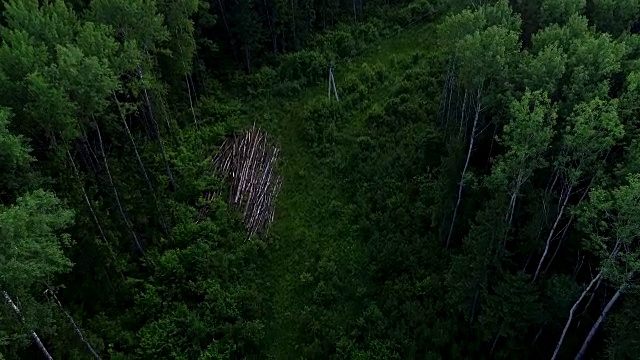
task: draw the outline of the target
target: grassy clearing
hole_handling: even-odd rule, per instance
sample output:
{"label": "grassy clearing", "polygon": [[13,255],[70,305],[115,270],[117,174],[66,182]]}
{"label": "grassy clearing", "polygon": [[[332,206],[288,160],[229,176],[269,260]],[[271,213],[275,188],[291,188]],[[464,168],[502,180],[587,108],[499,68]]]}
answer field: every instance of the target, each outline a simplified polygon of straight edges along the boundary
{"label": "grassy clearing", "polygon": [[[326,84],[307,89],[296,99],[278,102],[273,99],[256,99],[254,104],[247,104],[254,108],[255,122],[267,130],[281,146],[282,162],[279,170],[283,178],[283,186],[278,199],[276,220],[271,231],[273,241],[264,270],[264,278],[272,281],[260,283],[272,292],[271,317],[266,330],[266,344],[271,347],[268,352],[273,358],[289,358],[303,356],[299,352],[300,336],[304,334],[304,329],[297,328],[297,317],[304,313],[311,296],[307,283],[311,282],[320,262],[328,263],[338,269],[339,276],[347,288],[355,288],[366,281],[366,257],[360,243],[351,236],[356,225],[349,222],[350,201],[340,190],[339,182],[329,167],[312,154],[304,137],[303,113],[308,106],[326,101]],[[362,64],[381,64],[388,73],[387,80],[369,91],[368,104],[383,104],[392,91],[396,78],[400,78],[403,70],[395,66],[399,59],[410,57],[413,52],[423,49],[429,44],[434,33],[433,26],[420,26],[380,42],[358,58],[347,63],[336,64],[336,79],[339,89],[360,75]],[[360,131],[366,111],[356,113],[340,131],[356,134]],[[345,304],[335,304],[335,315],[349,318],[351,312],[360,310],[355,303]],[[350,94],[341,92],[341,98],[348,98]]]}

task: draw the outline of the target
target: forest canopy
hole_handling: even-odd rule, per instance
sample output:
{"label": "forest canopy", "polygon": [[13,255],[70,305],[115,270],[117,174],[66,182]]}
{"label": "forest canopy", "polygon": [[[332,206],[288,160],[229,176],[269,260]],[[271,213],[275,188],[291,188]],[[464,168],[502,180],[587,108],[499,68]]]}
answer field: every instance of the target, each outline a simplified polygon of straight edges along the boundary
{"label": "forest canopy", "polygon": [[297,0],[5,0],[0,6],[0,359],[148,359],[307,358],[389,359],[638,358],[640,347],[640,0],[333,0],[317,1]]}

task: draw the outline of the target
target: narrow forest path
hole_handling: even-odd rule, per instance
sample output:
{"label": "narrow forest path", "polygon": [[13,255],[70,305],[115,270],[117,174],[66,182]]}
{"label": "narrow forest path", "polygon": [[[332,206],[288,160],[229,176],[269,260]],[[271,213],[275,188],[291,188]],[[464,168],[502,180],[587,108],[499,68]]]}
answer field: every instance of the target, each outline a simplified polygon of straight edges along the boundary
{"label": "narrow forest path", "polygon": [[[299,344],[310,341],[308,331],[312,331],[300,326],[302,317],[311,328],[317,315],[310,310],[320,281],[315,276],[327,273],[355,293],[368,279],[366,254],[360,242],[354,235],[358,225],[353,223],[349,215],[352,201],[340,188],[340,181],[328,166],[320,159],[312,154],[305,139],[304,112],[308,105],[327,101],[327,83],[304,90],[299,98],[279,103],[274,99],[256,99],[254,120],[276,140],[281,149],[281,162],[279,173],[284,181],[277,201],[275,221],[270,231],[271,238],[262,278],[272,280],[260,282],[272,295],[270,321],[266,324],[265,335],[266,352],[272,358],[287,359],[304,357]],[[337,63],[335,69],[336,82],[341,99],[349,97],[348,93],[340,93],[341,84],[346,84],[350,78],[357,77],[363,63],[380,63],[391,72],[395,70],[394,62],[420,48],[420,43],[434,34],[433,26],[420,26],[382,41],[358,58],[348,63]],[[345,300],[341,303],[330,304],[331,310],[326,316],[335,320],[335,333],[339,331],[346,318],[355,318],[361,310],[356,302]],[[378,88],[370,89],[371,103],[379,102],[384,103],[395,81],[387,81]],[[363,124],[362,118],[352,118],[342,132],[358,133]]]}

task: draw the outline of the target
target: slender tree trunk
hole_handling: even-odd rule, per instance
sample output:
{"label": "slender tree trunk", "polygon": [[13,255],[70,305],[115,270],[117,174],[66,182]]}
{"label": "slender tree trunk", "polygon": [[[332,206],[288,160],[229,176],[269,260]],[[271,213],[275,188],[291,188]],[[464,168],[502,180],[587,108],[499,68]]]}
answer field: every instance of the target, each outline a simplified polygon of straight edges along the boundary
{"label": "slender tree trunk", "polygon": [[462,198],[462,193],[464,185],[464,180],[468,166],[470,162],[471,154],[473,150],[475,138],[480,111],[480,101],[481,91],[482,90],[478,89],[476,97],[476,105],[473,125],[468,149],[465,163],[462,171],[461,178],[459,185],[457,199],[452,218],[446,243],[446,248],[448,249],[453,231],[453,230],[457,216],[457,214]]}
{"label": "slender tree trunk", "polygon": [[587,336],[575,358],[577,360],[581,360],[585,354],[589,344],[595,335],[602,323],[605,319],[611,309],[621,295],[623,290],[623,285],[616,292],[610,300],[602,311],[601,314]]}
{"label": "slender tree trunk", "polygon": [[128,230],[132,236],[137,247],[143,254],[145,253],[135,232],[132,227],[132,226],[125,213],[120,201],[119,195],[112,178],[108,164],[106,156],[100,131],[97,122],[95,122],[97,133],[99,138],[102,155],[105,165],[111,187],[112,187],[119,211],[125,223]]}
{"label": "slender tree trunk", "polygon": [[503,326],[503,324],[502,323],[494,339],[490,352],[490,357],[493,358],[494,351],[500,336]]}
{"label": "slender tree trunk", "polygon": [[294,4],[294,0],[291,0],[291,4],[292,20],[293,41],[294,45],[294,49],[297,48],[296,26],[295,9]]}
{"label": "slender tree trunk", "polygon": [[546,257],[548,253],[549,247],[561,218],[567,205],[573,186],[569,184],[569,186],[563,195],[564,197],[558,214],[550,232],[546,240],[545,248],[541,257],[533,278],[533,281],[536,281],[540,273],[540,270]]}
{"label": "slender tree trunk", "polygon": [[601,271],[590,283],[587,287],[583,292],[579,298],[573,305],[569,313],[569,318],[568,318],[560,338],[557,344],[554,352],[550,360],[555,360],[561,347],[569,327],[573,319],[573,317],[579,305],[584,298],[596,282],[598,282],[602,274]]}
{"label": "slender tree trunk", "polygon": [[142,78],[142,70],[140,66],[138,66],[139,75],[141,79],[143,87],[143,91],[145,100],[153,125],[155,129],[156,136],[158,137],[158,141],[163,161],[165,165],[171,188],[175,190],[175,181],[170,167],[168,162],[164,148],[162,139],[158,125],[156,121],[150,101],[147,89]]}
{"label": "slender tree trunk", "polygon": [[90,211],[93,220],[98,228],[100,235],[108,249],[115,267],[120,274],[123,279],[124,279],[122,272],[118,269],[116,257],[114,252],[108,240],[107,239],[103,229],[94,210],[90,200],[82,183],[80,177],[79,172],[73,159],[73,158],[68,150],[67,154],[71,163],[79,183],[85,201]]}
{"label": "slender tree trunk", "polygon": [[72,326],[73,326],[74,330],[80,339],[86,346],[89,351],[93,356],[97,360],[101,360],[101,358],[86,339],[80,328],[78,326],[71,315],[66,311],[57,297],[54,292],[49,289],[48,288],[47,292],[52,295],[55,301],[60,309],[65,315],[68,319]]}
{"label": "slender tree trunk", "polygon": [[352,0],[353,10],[354,22],[357,22],[357,18],[356,5],[356,0]]}
{"label": "slender tree trunk", "polygon": [[[49,353],[35,331],[31,330],[30,335],[42,353],[44,357],[48,360],[53,360],[52,356]],[[24,324],[24,318],[20,310],[17,306],[12,300],[8,293],[6,291],[2,291],[4,298],[6,302],[12,309]]]}
{"label": "slender tree trunk", "polygon": [[[568,222],[562,231],[560,235],[558,244],[550,260],[545,268],[544,272],[546,272],[550,266],[553,262],[559,250],[562,245],[565,238],[566,233],[572,224],[574,219],[575,219],[575,215],[572,214]],[[582,202],[588,193],[595,180],[596,177],[594,176],[585,190],[582,195],[577,204],[583,203]]]}
{"label": "slender tree trunk", "polygon": [[507,223],[509,228],[511,227],[514,214],[515,210],[515,207],[519,193],[520,188],[525,181],[521,172],[520,171],[516,180],[516,184],[512,190],[511,195],[509,207],[505,220]]}
{"label": "slender tree trunk", "polygon": [[137,146],[128,125],[120,104],[114,92],[114,98],[116,102],[120,115],[122,121],[129,138],[133,147],[136,158],[144,177],[148,187],[151,192],[153,198],[158,212],[165,236],[169,237],[168,228],[162,211],[161,211],[159,202],[155,193],[155,191],[147,173],[144,164],[138,151]]}
{"label": "slender tree trunk", "polygon": [[[581,314],[582,315],[586,314],[587,311],[593,301],[594,298],[597,291],[602,283],[602,278],[600,278],[600,279],[596,284],[588,300],[586,305],[585,305],[583,310]],[[579,327],[580,326],[580,322],[579,321],[577,327]]]}
{"label": "slender tree trunk", "polygon": [[334,92],[335,97],[337,102],[339,102],[340,101],[338,95],[336,87],[335,79],[333,69],[331,69],[331,82]]}
{"label": "slender tree trunk", "polygon": [[467,127],[466,116],[466,112],[468,97],[468,93],[469,92],[465,91],[464,96],[459,127],[459,136],[460,134],[464,140],[466,137]]}

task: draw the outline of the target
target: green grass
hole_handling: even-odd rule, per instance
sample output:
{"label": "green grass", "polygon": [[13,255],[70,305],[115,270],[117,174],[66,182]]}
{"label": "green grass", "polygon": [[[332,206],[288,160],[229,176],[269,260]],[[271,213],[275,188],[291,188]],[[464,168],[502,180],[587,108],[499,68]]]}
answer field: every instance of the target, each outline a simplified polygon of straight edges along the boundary
{"label": "green grass", "polygon": [[[362,245],[352,234],[354,225],[349,222],[348,209],[351,201],[341,190],[335,175],[322,161],[312,154],[304,137],[303,113],[308,106],[326,101],[326,83],[304,90],[299,97],[286,101],[271,99],[255,99],[255,104],[247,104],[254,109],[256,123],[268,131],[281,148],[281,162],[279,173],[283,179],[283,185],[277,201],[276,219],[270,231],[273,240],[264,269],[264,281],[261,286],[267,286],[273,297],[270,305],[271,317],[267,323],[265,343],[269,346],[267,353],[274,358],[283,359],[300,358],[299,331],[295,327],[297,315],[303,312],[309,298],[308,289],[303,282],[304,278],[313,275],[319,261],[331,261],[337,268],[350,268],[349,281],[354,287],[367,281],[366,258]],[[350,62],[336,64],[336,79],[339,88],[357,76],[363,63],[382,64],[389,72],[388,80],[374,89],[369,89],[369,104],[383,103],[392,90],[395,82],[402,74],[394,65],[395,60],[430,45],[434,32],[431,25],[414,28],[373,45],[370,50]],[[365,112],[353,116],[341,131],[356,134],[362,129]],[[338,307],[337,313],[347,317],[356,315],[349,312],[362,310],[348,306]],[[350,94],[341,93],[341,98],[347,99]]]}

